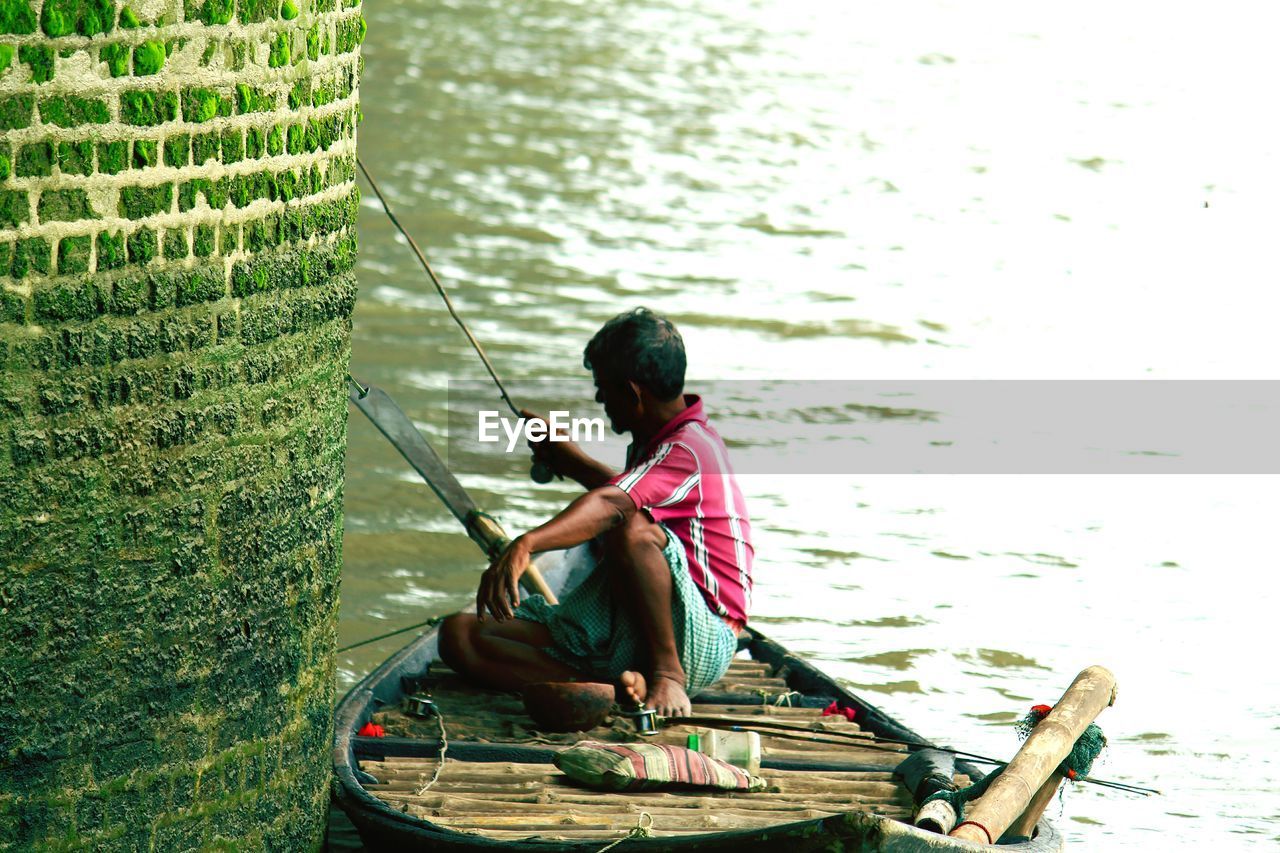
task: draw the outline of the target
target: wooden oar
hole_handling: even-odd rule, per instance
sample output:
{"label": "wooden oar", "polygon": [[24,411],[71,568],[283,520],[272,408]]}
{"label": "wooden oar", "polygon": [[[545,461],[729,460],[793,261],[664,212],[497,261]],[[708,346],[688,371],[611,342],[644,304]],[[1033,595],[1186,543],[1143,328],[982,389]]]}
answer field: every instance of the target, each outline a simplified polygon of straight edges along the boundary
{"label": "wooden oar", "polygon": [[[419,474],[452,513],[463,525],[468,535],[492,561],[506,548],[510,540],[502,526],[493,518],[479,509],[474,501],[427,441],[393,400],[380,387],[359,382],[348,376],[349,399],[381,432]],[[529,591],[541,594],[551,604],[559,603],[536,565],[531,563],[520,581]]]}

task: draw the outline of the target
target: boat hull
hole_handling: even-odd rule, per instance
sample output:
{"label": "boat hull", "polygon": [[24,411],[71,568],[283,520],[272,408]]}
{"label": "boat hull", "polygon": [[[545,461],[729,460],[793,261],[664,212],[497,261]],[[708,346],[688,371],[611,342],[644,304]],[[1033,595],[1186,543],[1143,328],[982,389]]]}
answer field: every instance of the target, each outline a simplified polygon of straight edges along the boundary
{"label": "boat hull", "polygon": [[[373,745],[356,734],[377,710],[398,705],[438,656],[437,630],[433,628],[398,651],[348,692],[335,710],[334,798],[356,827],[366,847],[372,850],[474,851],[478,850],[599,852],[608,840],[501,840],[454,830],[396,810],[363,787],[374,780],[359,769],[357,757],[366,757]],[[902,822],[863,811],[850,812],[755,829],[644,838],[627,838],[619,847],[649,851],[698,852],[787,849],[787,853],[877,851],[888,853],[937,853],[941,851],[981,850],[982,846],[927,832]],[[747,648],[754,659],[786,671],[788,688],[812,696],[834,697],[842,706],[856,709],[860,727],[877,737],[927,744],[926,740],[769,638],[751,629]],[[1056,853],[1064,848],[1063,838],[1048,821],[1040,820],[1033,840],[998,848],[1017,853]],[[504,749],[517,754],[522,747],[494,744],[472,749],[477,760],[529,761],[528,756],[503,755]],[[573,586],[573,571],[554,566],[547,579],[557,590]],[[979,768],[957,761],[957,770],[976,780],[983,776]],[[409,744],[376,743],[376,751],[399,749]],[[420,755],[432,754],[439,747],[423,742]]]}

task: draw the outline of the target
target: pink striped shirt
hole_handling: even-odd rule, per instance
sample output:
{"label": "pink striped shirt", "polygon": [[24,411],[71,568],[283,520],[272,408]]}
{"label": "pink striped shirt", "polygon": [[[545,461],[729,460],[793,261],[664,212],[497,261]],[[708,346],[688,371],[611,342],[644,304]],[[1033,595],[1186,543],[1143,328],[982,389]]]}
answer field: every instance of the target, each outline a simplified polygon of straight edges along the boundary
{"label": "pink striped shirt", "polygon": [[712,611],[741,627],[746,622],[751,600],[753,551],[749,518],[741,492],[735,480],[724,443],[706,419],[700,397],[685,394],[686,409],[666,424],[641,452],[633,444],[628,451],[628,469],[609,481],[630,495],[637,507],[668,527],[684,545],[690,574]]}

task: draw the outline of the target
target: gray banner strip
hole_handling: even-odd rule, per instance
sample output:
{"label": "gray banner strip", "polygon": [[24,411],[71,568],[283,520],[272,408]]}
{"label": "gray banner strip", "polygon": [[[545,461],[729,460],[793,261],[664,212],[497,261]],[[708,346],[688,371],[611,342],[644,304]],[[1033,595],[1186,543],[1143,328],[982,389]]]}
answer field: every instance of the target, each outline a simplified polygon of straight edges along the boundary
{"label": "gray banner strip", "polygon": [[[742,474],[1280,474],[1280,382],[1256,380],[1161,380],[785,381],[721,380],[687,383],[686,392],[702,395],[709,419],[729,445],[733,469]],[[478,382],[450,382],[449,459],[506,454],[507,441],[483,445],[477,441],[478,411],[496,409],[492,387]],[[604,417],[589,380],[537,380],[509,384],[516,402],[538,411],[561,410],[576,418]],[[586,451],[618,467],[625,439],[609,434],[605,442],[585,442]],[[521,441],[513,454],[526,461],[528,455]]]}

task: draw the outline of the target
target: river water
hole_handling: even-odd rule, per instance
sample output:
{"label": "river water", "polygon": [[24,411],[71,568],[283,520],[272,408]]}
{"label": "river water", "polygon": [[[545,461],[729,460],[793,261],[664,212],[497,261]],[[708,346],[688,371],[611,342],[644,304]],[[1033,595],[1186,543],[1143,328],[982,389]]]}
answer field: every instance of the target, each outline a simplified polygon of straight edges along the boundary
{"label": "river water", "polygon": [[[514,379],[581,376],[581,346],[606,318],[641,303],[668,314],[682,330],[690,356],[690,391],[711,380],[739,380],[735,418],[772,408],[760,382],[811,379],[887,380],[1276,378],[1276,289],[1263,280],[1279,183],[1264,80],[1277,80],[1276,55],[1246,4],[1216,4],[1210,20],[1166,4],[909,2],[871,5],[765,0],[603,2],[369,2],[360,150],[502,373]],[[1079,784],[1049,809],[1072,843],[1088,850],[1273,849],[1280,838],[1279,679],[1273,658],[1277,556],[1269,535],[1280,507],[1276,476],[865,475],[847,467],[824,474],[745,473],[741,478],[756,530],[754,623],[929,738],[985,754],[1011,755],[1018,745],[1011,725],[1032,703],[1053,701],[1082,666],[1101,662],[1119,676],[1119,702],[1099,719],[1111,742],[1094,774],[1163,789],[1150,799]],[[350,420],[340,640],[342,645],[466,605],[482,563],[450,515],[362,417]],[[485,375],[410,254],[366,191],[352,372],[387,389],[429,437],[444,442],[450,383]],[[481,504],[518,531],[544,520],[574,494],[562,484],[531,484],[524,458],[461,456],[453,464]],[[343,690],[405,641],[403,636],[339,655]],[[833,436],[877,419],[863,416],[830,422]]]}

